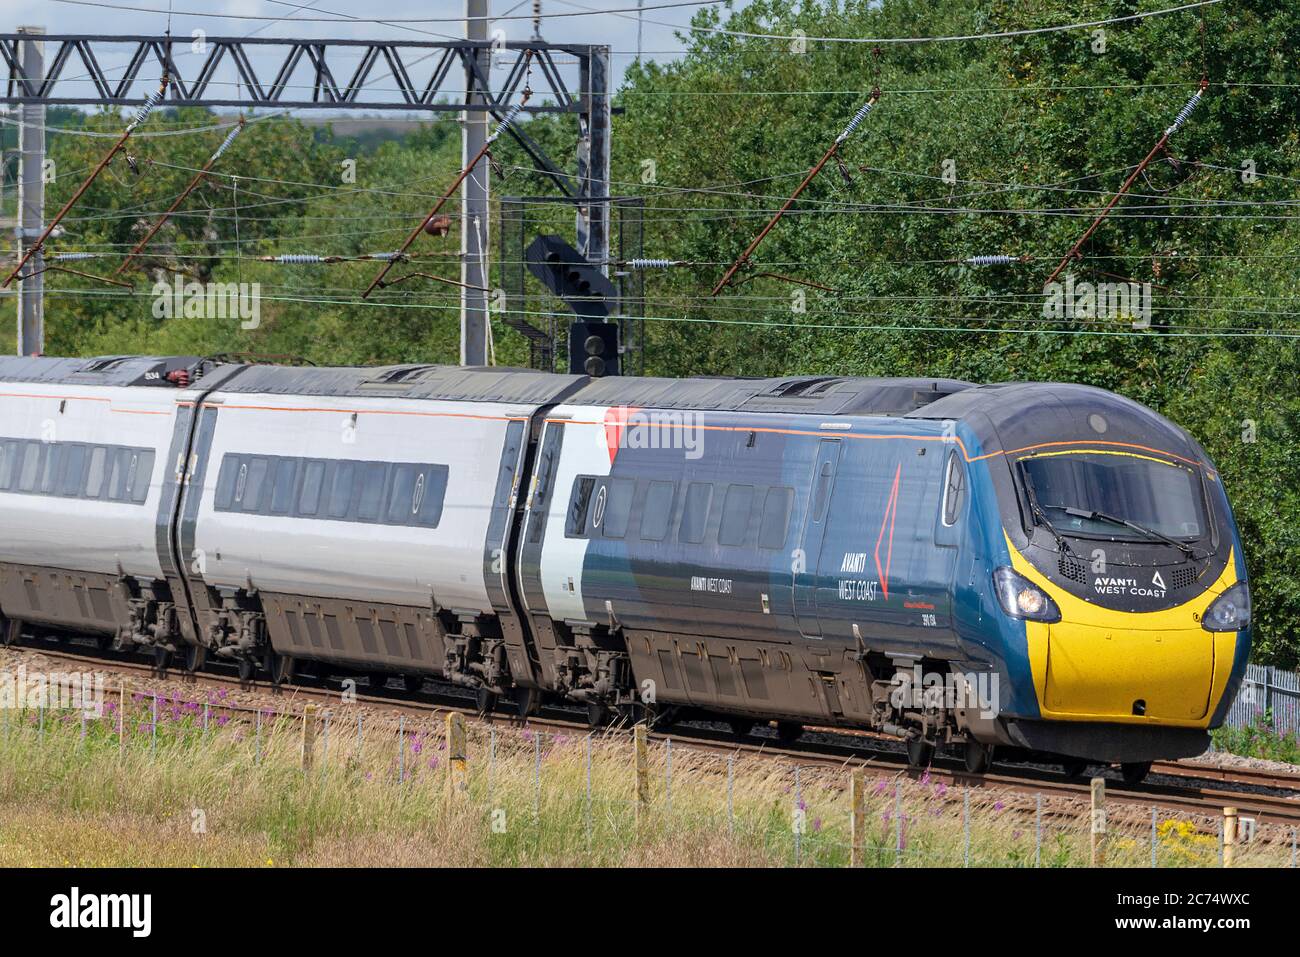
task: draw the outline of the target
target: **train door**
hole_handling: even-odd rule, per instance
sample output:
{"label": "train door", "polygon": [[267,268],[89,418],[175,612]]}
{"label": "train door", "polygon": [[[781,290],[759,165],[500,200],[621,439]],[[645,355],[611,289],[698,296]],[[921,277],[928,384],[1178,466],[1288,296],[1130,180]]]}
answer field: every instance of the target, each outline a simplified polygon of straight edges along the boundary
{"label": "train door", "polygon": [[799,540],[798,550],[793,557],[793,603],[797,622],[803,635],[810,638],[820,638],[822,634],[817,608],[818,568],[825,536],[831,495],[842,449],[842,441],[837,438],[820,439],[809,488],[809,502]]}
{"label": "train door", "polygon": [[953,594],[961,585],[959,572],[969,570],[971,555],[961,553],[960,544],[968,539],[965,534],[969,499],[967,470],[957,449],[952,447],[944,458],[940,478],[939,494],[930,500],[938,502],[933,528],[936,568],[934,587],[926,597],[934,606],[933,615],[926,623],[949,632],[953,627]]}

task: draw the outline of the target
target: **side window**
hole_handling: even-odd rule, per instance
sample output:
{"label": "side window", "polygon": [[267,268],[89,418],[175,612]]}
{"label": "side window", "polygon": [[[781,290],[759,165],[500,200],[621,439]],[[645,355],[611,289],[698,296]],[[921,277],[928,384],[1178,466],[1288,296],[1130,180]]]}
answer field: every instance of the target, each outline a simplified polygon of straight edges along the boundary
{"label": "side window", "polygon": [[706,531],[708,514],[713,492],[713,485],[706,483],[690,483],[686,491],[681,519],[678,529],[678,542],[697,544],[702,542]]}
{"label": "side window", "polygon": [[298,465],[297,460],[286,458],[281,458],[275,461],[274,479],[272,485],[270,508],[271,513],[281,515],[289,514],[293,504]]}
{"label": "side window", "polygon": [[352,462],[339,462],[332,465],[331,488],[328,506],[328,514],[330,518],[339,519],[347,518],[352,496],[355,466]]}
{"label": "side window", "polygon": [[103,446],[92,448],[84,489],[85,498],[96,499],[101,497],[104,486],[108,449]]}
{"label": "side window", "polygon": [[416,524],[429,528],[436,528],[440,522],[445,500],[449,474],[449,468],[444,465],[434,465],[426,468],[423,473],[424,481],[423,487],[417,482],[418,512],[416,516]]}
{"label": "side window", "polygon": [[269,463],[267,459],[262,457],[253,457],[248,461],[244,492],[242,498],[242,507],[245,512],[257,512],[261,510],[269,469]]}
{"label": "side window", "polygon": [[67,447],[53,443],[47,448],[43,463],[41,474],[40,491],[44,493],[52,493],[57,491],[57,485],[60,473],[61,463]]}
{"label": "side window", "polygon": [[325,471],[325,463],[320,461],[307,461],[305,465],[302,485],[297,506],[297,514],[303,516],[315,516],[318,512]]}
{"label": "side window", "polygon": [[640,529],[640,536],[642,540],[659,542],[664,540],[669,529],[673,511],[676,487],[675,483],[666,481],[650,481],[643,508]]}
{"label": "side window", "polygon": [[20,457],[18,453],[21,447],[20,443],[14,440],[10,440],[0,443],[0,490],[6,490],[10,488],[18,471],[17,467]]}
{"label": "side window", "polygon": [[596,481],[592,476],[577,476],[575,480],[567,513],[565,536],[571,538],[586,537],[587,521]]}
{"label": "side window", "polygon": [[19,478],[19,490],[27,492],[35,491],[41,460],[48,448],[41,443],[33,441],[25,442],[26,450]]}
{"label": "side window", "polygon": [[84,445],[77,444],[68,447],[64,456],[62,480],[59,490],[60,494],[67,496],[80,496],[85,473],[86,459],[86,449]]}
{"label": "side window", "polygon": [[417,481],[423,489],[423,475],[415,465],[400,465],[393,468],[385,520],[389,524],[412,524],[414,516],[418,511],[418,504],[415,500]]}
{"label": "side window", "polygon": [[229,510],[235,502],[236,488],[241,469],[241,464],[238,456],[233,454],[227,454],[223,458],[216,485],[214,501],[214,507],[218,510]]}
{"label": "side window", "polygon": [[824,462],[818,475],[812,502],[812,513],[814,522],[821,522],[824,516],[829,497],[830,486],[833,474],[833,465],[829,462]]}
{"label": "side window", "polygon": [[604,511],[603,526],[604,537],[619,539],[625,537],[631,512],[636,483],[630,479],[612,479],[607,482],[608,498]]}
{"label": "side window", "polygon": [[786,487],[774,487],[769,489],[765,498],[761,524],[759,534],[759,547],[773,549],[781,549],[785,544],[793,500],[793,489]]}
{"label": "side window", "polygon": [[754,495],[754,487],[749,485],[734,485],[729,485],[723,503],[722,516],[718,534],[719,545],[742,545],[746,539],[751,517]]}
{"label": "side window", "polygon": [[361,468],[361,491],[358,502],[357,517],[361,522],[374,522],[378,520],[384,497],[387,465],[383,463],[366,463]]}
{"label": "side window", "polygon": [[949,455],[946,471],[942,520],[944,525],[950,527],[955,524],[960,514],[964,498],[965,484],[965,471],[955,451]]}
{"label": "side window", "polygon": [[124,502],[128,499],[133,454],[130,449],[119,448],[113,451],[113,466],[108,494],[111,501]]}
{"label": "side window", "polygon": [[137,452],[135,458],[135,466],[132,478],[131,495],[131,501],[136,504],[141,504],[146,501],[151,485],[155,457],[155,453],[149,449]]}

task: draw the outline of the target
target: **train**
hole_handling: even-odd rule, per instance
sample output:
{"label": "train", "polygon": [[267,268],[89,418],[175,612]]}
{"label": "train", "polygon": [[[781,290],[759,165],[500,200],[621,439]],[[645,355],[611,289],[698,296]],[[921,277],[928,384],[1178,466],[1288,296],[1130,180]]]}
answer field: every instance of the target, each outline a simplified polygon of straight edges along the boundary
{"label": "train", "polygon": [[764,724],[789,743],[811,727],[867,730],[899,738],[914,766],[927,764],[938,749],[958,752],[972,773],[1019,754],[1057,762],[1070,775],[1103,763],[1140,782],[1154,760],[1200,754],[1234,698],[1250,654],[1250,597],[1243,547],[1219,473],[1195,438],[1151,409],[1112,392],[1079,384],[833,376],[644,378],[430,365],[323,368],[193,356],[0,359],[0,636],[80,634],[188,671],[225,661],[246,681],[358,675],[372,683],[443,681],[472,694],[479,708],[532,713],[548,702],[583,709],[591,722],[712,720],[743,736]]}

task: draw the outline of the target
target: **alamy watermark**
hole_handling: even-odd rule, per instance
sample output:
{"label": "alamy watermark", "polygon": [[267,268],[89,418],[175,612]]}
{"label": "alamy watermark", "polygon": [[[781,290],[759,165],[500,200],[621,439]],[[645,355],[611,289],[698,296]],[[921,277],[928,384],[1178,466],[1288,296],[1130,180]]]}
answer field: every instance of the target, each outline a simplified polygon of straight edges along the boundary
{"label": "alamy watermark", "polygon": [[159,281],[152,288],[153,300],[152,315],[158,319],[192,318],[205,319],[238,319],[242,329],[251,330],[260,327],[261,283],[228,282],[224,283],[188,281],[181,274],[175,274],[171,283]]}
{"label": "alamy watermark", "polygon": [[104,677],[102,673],[84,672],[28,672],[26,665],[20,665],[15,672],[0,673],[0,709],[59,710],[81,711],[87,718],[100,718],[104,712]]}
{"label": "alamy watermark", "polygon": [[617,441],[618,448],[637,449],[683,449],[687,460],[702,458],[705,429],[703,413],[635,409],[618,406],[606,421],[618,430]]}
{"label": "alamy watermark", "polygon": [[1045,285],[1042,315],[1050,319],[1066,319],[1087,318],[1128,320],[1136,328],[1147,328],[1151,325],[1152,305],[1152,284],[1148,282],[1075,282],[1074,276],[1067,274],[1063,282],[1052,282]]}
{"label": "alamy watermark", "polygon": [[982,719],[992,719],[1000,713],[1000,682],[998,672],[965,673],[924,673],[919,663],[910,671],[900,669],[894,675],[890,698],[891,706],[900,711],[916,709],[927,710],[976,710]]}

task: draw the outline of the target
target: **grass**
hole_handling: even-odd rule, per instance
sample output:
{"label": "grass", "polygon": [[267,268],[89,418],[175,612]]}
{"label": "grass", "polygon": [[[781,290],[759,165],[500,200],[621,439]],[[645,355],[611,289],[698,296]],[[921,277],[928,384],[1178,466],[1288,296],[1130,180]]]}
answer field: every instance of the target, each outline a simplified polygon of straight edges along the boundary
{"label": "grass", "polygon": [[[614,733],[586,738],[469,722],[467,788],[462,797],[448,800],[448,760],[439,722],[401,728],[387,717],[368,717],[358,736],[355,714],[337,712],[318,724],[312,769],[302,770],[302,719],[213,712],[205,732],[201,702],[161,699],[155,738],[150,699],[140,695],[127,702],[126,741],[119,741],[115,711],[82,724],[79,712],[4,711],[0,728],[0,866],[791,866],[847,866],[850,862],[848,771],[793,767],[745,755],[723,756],[655,743],[649,747],[651,798],[639,815],[635,798],[635,759],[628,735]],[[866,779],[864,857],[866,866],[962,866],[966,857],[964,794],[926,777]],[[1033,798],[972,790],[969,796],[970,864],[978,866],[1035,866],[1036,836]],[[1087,809],[1045,805],[1040,866],[1080,866],[1088,863]],[[1211,866],[1217,864],[1217,838],[1187,820],[1163,819],[1157,837],[1161,866]],[[1146,866],[1150,861],[1149,815],[1138,808],[1130,821],[1113,809],[1108,864]],[[1291,849],[1256,845],[1242,850],[1242,862],[1284,865]]]}

